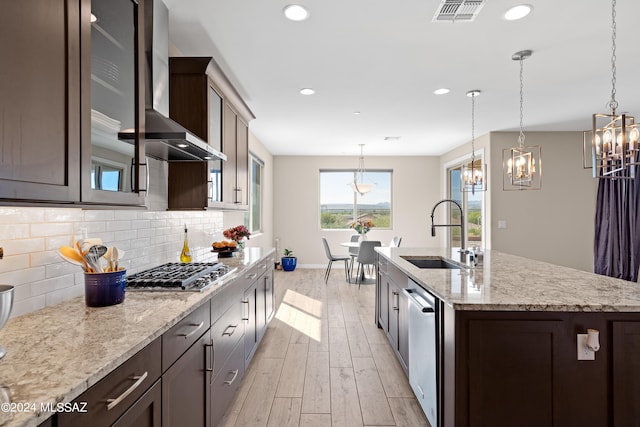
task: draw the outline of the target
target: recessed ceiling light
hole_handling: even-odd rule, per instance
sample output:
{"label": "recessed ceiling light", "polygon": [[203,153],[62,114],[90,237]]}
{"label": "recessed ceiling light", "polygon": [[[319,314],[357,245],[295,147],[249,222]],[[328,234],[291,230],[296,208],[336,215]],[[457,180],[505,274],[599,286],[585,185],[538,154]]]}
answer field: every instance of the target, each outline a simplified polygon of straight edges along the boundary
{"label": "recessed ceiling light", "polygon": [[471,90],[466,93],[467,98],[468,97],[476,97],[480,95],[481,93],[481,91],[479,90]]}
{"label": "recessed ceiling light", "polygon": [[441,95],[446,94],[450,92],[450,89],[446,88],[441,88],[434,91],[434,94],[439,95]]}
{"label": "recessed ceiling light", "polygon": [[304,88],[300,90],[300,94],[305,95],[313,95],[315,92],[315,90],[311,88]]}
{"label": "recessed ceiling light", "polygon": [[355,115],[359,115],[362,113],[359,111],[354,111],[353,114]]}
{"label": "recessed ceiling light", "polygon": [[383,138],[385,139],[383,140],[388,141],[399,141],[400,139],[400,137],[398,136],[388,136]]}
{"label": "recessed ceiling light", "polygon": [[531,5],[525,4],[521,4],[523,5],[518,5],[513,7],[507,11],[504,15],[505,19],[510,21],[517,20],[521,19],[529,15],[533,8]]}
{"label": "recessed ceiling light", "polygon": [[301,21],[305,20],[309,17],[309,13],[307,9],[300,5],[295,4],[291,4],[286,6],[283,10],[284,15],[289,19],[295,21]]}

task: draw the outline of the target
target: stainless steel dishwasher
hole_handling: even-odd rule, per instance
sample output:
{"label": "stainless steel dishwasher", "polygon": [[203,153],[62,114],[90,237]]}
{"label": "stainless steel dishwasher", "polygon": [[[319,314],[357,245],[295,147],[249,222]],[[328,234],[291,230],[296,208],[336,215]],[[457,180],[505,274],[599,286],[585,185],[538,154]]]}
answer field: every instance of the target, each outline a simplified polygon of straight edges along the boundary
{"label": "stainless steel dishwasher", "polygon": [[438,427],[438,407],[437,348],[436,307],[435,298],[412,280],[408,278],[408,287],[402,291],[407,295],[408,299],[409,373],[409,382],[431,426]]}

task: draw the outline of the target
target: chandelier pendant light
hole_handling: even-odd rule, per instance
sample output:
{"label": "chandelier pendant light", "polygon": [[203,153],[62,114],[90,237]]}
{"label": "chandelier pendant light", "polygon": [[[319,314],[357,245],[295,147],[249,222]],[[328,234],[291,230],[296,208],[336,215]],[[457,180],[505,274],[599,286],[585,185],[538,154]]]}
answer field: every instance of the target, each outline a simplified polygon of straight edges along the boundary
{"label": "chandelier pendant light", "polygon": [[598,178],[631,179],[635,177],[635,167],[638,163],[637,154],[639,150],[638,143],[640,136],[640,132],[633,116],[617,113],[618,105],[616,98],[616,0],[612,0],[612,54],[611,58],[612,80],[611,98],[607,105],[610,111],[609,113],[597,113],[592,115],[592,132],[585,132],[584,140],[585,146],[590,143],[592,147],[592,160],[593,176]]}
{"label": "chandelier pendant light", "polygon": [[361,195],[361,196],[369,192],[374,189],[375,185],[374,183],[366,182],[365,177],[366,170],[365,170],[363,150],[364,144],[359,144],[361,153],[359,159],[358,164],[358,168],[354,176],[354,180],[351,184],[353,191]]}
{"label": "chandelier pendant light", "polygon": [[472,154],[471,161],[463,165],[460,176],[461,180],[461,189],[465,192],[470,192],[474,195],[476,191],[486,191],[486,166],[481,159],[476,160],[475,155],[475,98],[482,92],[479,90],[471,90],[466,93],[467,96],[471,98],[471,136]]}
{"label": "chandelier pendant light", "polygon": [[542,171],[541,150],[541,146],[525,146],[525,137],[523,127],[523,105],[524,101],[523,92],[524,85],[523,72],[523,61],[532,55],[532,50],[523,50],[512,55],[512,59],[520,62],[520,126],[518,140],[518,146],[503,150],[503,190],[540,190],[542,182]]}

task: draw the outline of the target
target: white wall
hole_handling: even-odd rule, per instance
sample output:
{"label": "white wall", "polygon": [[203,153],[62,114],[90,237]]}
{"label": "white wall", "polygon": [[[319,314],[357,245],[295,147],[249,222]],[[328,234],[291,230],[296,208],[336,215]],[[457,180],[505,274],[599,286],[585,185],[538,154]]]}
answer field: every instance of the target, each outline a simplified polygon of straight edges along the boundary
{"label": "white wall", "polygon": [[[491,202],[492,218],[491,222],[492,248],[500,251],[592,272],[595,207],[597,179],[592,178],[592,170],[582,169],[582,132],[526,132],[526,145],[540,145],[542,149],[542,191],[502,191],[502,150],[516,145],[518,133],[512,132],[492,132],[490,136],[492,161],[491,170],[493,179],[489,181],[492,191]],[[507,222],[507,229],[498,229],[497,224],[500,219]]]}
{"label": "white wall", "polygon": [[[324,266],[327,261],[320,237],[326,236],[333,252],[346,254],[347,250],[339,245],[348,240],[354,230],[321,230],[320,225],[319,196],[319,169],[357,169],[357,157],[274,156],[274,238],[279,238],[281,249],[292,248],[301,267]],[[366,157],[365,161],[367,169],[392,169],[393,230],[372,229],[368,234],[370,240],[380,240],[386,245],[395,234],[402,237],[402,246],[439,246],[438,240],[430,235],[430,213],[433,206],[440,198],[440,182],[439,159],[435,157]]]}

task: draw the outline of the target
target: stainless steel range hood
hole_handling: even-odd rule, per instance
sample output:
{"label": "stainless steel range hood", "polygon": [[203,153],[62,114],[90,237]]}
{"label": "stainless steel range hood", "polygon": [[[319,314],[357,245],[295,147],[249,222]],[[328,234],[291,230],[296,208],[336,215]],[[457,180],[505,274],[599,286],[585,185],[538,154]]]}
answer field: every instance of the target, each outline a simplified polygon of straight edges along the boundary
{"label": "stainless steel range hood", "polygon": [[[226,160],[226,156],[214,148],[179,124],[168,117],[169,109],[168,20],[168,9],[162,0],[153,0],[145,3],[145,85],[145,130],[144,135],[146,155],[160,160],[175,161],[198,161],[216,159]],[[117,135],[121,140],[133,141],[135,136],[133,132],[121,132]]]}

